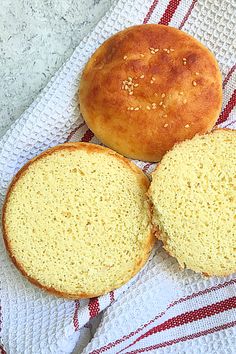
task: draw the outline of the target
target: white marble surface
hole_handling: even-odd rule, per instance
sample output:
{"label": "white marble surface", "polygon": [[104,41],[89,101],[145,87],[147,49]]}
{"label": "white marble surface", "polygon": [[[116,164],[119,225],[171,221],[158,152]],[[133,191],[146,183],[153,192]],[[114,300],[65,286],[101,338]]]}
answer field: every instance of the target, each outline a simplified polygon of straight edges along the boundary
{"label": "white marble surface", "polygon": [[27,108],[51,77],[71,54],[78,43],[95,25],[108,9],[115,0],[1,0],[0,11],[0,136],[4,133],[11,123]]}

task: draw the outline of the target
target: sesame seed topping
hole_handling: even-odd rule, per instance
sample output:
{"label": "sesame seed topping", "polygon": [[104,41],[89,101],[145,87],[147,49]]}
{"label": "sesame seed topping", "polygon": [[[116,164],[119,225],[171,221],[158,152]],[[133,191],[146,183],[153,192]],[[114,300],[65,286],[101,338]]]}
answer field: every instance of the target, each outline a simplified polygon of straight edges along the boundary
{"label": "sesame seed topping", "polygon": [[129,95],[133,95],[134,88],[138,87],[139,85],[138,83],[134,83],[133,80],[134,79],[130,77],[129,76],[127,80],[123,80],[121,88],[124,90],[126,90]]}
{"label": "sesame seed topping", "polygon": [[166,108],[166,105],[163,104],[162,107],[165,108]]}
{"label": "sesame seed topping", "polygon": [[163,104],[162,100],[159,104],[161,107]]}
{"label": "sesame seed topping", "polygon": [[166,48],[164,48],[163,51],[167,52],[169,50]]}
{"label": "sesame seed topping", "polygon": [[152,80],[155,81],[156,80],[155,77],[152,77]]}
{"label": "sesame seed topping", "polygon": [[155,82],[152,80],[149,82],[152,84]]}
{"label": "sesame seed topping", "polygon": [[166,123],[165,125],[164,123],[164,128],[168,127],[168,123]]}
{"label": "sesame seed topping", "polygon": [[136,111],[137,111],[141,108],[137,107],[133,109],[135,110]]}
{"label": "sesame seed topping", "polygon": [[167,114],[163,115],[164,118],[168,117],[167,116]]}
{"label": "sesame seed topping", "polygon": [[185,58],[181,59],[184,61],[187,61],[187,59]]}
{"label": "sesame seed topping", "polygon": [[149,111],[151,108],[148,104],[146,107]]}
{"label": "sesame seed topping", "polygon": [[184,104],[187,103],[187,99],[184,99],[183,102]]}
{"label": "sesame seed topping", "polygon": [[193,86],[197,86],[197,85],[196,81],[193,80],[192,82]]}
{"label": "sesame seed topping", "polygon": [[152,103],[152,109],[156,109],[156,103]]}
{"label": "sesame seed topping", "polygon": [[190,126],[191,125],[187,124],[186,123],[185,128],[189,128]]}
{"label": "sesame seed topping", "polygon": [[143,73],[140,77],[141,79],[145,77],[144,76]]}
{"label": "sesame seed topping", "polygon": [[182,90],[181,92],[179,92],[180,95],[184,95],[183,94]]}
{"label": "sesame seed topping", "polygon": [[172,48],[170,48],[170,51],[173,52],[175,50]]}
{"label": "sesame seed topping", "polygon": [[156,96],[158,96],[158,94],[156,93],[153,94]]}
{"label": "sesame seed topping", "polygon": [[140,57],[144,57],[144,53],[143,55],[141,52]]}
{"label": "sesame seed topping", "polygon": [[183,62],[183,65],[186,65],[186,62]]}
{"label": "sesame seed topping", "polygon": [[164,98],[166,96],[165,93],[162,93],[161,97]]}
{"label": "sesame seed topping", "polygon": [[155,54],[160,50],[157,48],[150,47],[149,49],[151,53],[151,54]]}
{"label": "sesame seed topping", "polygon": [[125,60],[128,58],[126,54],[123,58]]}
{"label": "sesame seed topping", "polygon": [[199,75],[199,72],[195,72],[196,75]]}

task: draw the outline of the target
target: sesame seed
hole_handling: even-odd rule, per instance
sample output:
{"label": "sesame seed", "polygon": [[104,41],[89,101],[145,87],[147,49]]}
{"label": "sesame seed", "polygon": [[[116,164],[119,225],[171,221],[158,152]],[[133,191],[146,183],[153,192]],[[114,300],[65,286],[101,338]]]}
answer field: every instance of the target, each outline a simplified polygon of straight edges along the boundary
{"label": "sesame seed", "polygon": [[170,52],[169,48],[167,51],[168,55]]}
{"label": "sesame seed", "polygon": [[134,110],[134,107],[130,107],[130,110]]}
{"label": "sesame seed", "polygon": [[167,116],[167,114],[163,115],[164,118],[168,117]]}
{"label": "sesame seed", "polygon": [[137,87],[140,85],[137,83],[132,86]]}
{"label": "sesame seed", "polygon": [[169,50],[166,48],[164,48],[163,51],[167,52]]}
{"label": "sesame seed", "polygon": [[149,82],[152,84],[155,82],[152,80]]}
{"label": "sesame seed", "polygon": [[156,53],[160,50],[157,48],[153,51]]}
{"label": "sesame seed", "polygon": [[161,107],[163,104],[162,100],[159,104]]}
{"label": "sesame seed", "polygon": [[191,125],[187,124],[186,123],[185,128],[189,128],[190,126]]}
{"label": "sesame seed", "polygon": [[144,76],[143,73],[140,77],[141,79],[145,77]]}
{"label": "sesame seed", "polygon": [[184,99],[183,102],[184,104],[187,103],[187,99]]}
{"label": "sesame seed", "polygon": [[172,48],[170,48],[170,51],[173,52],[175,50]]}
{"label": "sesame seed", "polygon": [[135,111],[138,111],[139,109],[139,107],[134,108]]}
{"label": "sesame seed", "polygon": [[153,94],[156,96],[158,96],[158,94],[156,93]]}
{"label": "sesame seed", "polygon": [[152,47],[148,48],[151,50],[154,50],[154,48]]}
{"label": "sesame seed", "polygon": [[149,111],[151,108],[149,105],[145,107],[148,109]]}
{"label": "sesame seed", "polygon": [[144,57],[144,54],[140,54],[140,57]]}
{"label": "sesame seed", "polygon": [[151,54],[155,54],[155,51],[153,50],[151,50]]}
{"label": "sesame seed", "polygon": [[195,72],[196,75],[199,75],[199,72]]}
{"label": "sesame seed", "polygon": [[156,80],[155,77],[152,77],[152,80],[155,81]]}
{"label": "sesame seed", "polygon": [[165,125],[164,123],[164,128],[168,127],[168,123],[166,123]]}
{"label": "sesame seed", "polygon": [[184,60],[183,65],[186,65],[186,62]]}
{"label": "sesame seed", "polygon": [[162,107],[165,108],[166,108],[166,105],[163,104]]}
{"label": "sesame seed", "polygon": [[128,58],[126,54],[123,58],[125,60]]}
{"label": "sesame seed", "polygon": [[184,61],[187,61],[187,59],[185,58],[181,59]]}
{"label": "sesame seed", "polygon": [[166,96],[165,93],[162,93],[161,97],[164,98]]}
{"label": "sesame seed", "polygon": [[183,94],[182,90],[181,92],[179,92],[180,95],[184,95]]}
{"label": "sesame seed", "polygon": [[192,81],[193,86],[197,86],[197,85],[196,81]]}
{"label": "sesame seed", "polygon": [[128,81],[132,81],[132,78],[130,77],[128,77]]}
{"label": "sesame seed", "polygon": [[133,91],[131,91],[130,90],[129,95],[133,95]]}

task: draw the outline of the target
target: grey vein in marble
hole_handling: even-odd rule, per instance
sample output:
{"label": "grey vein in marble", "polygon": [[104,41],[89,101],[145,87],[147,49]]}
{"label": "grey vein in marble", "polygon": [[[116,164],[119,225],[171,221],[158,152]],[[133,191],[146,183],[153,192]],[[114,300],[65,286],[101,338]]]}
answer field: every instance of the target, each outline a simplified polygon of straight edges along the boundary
{"label": "grey vein in marble", "polygon": [[52,76],[71,54],[76,46],[80,41],[95,25],[109,8],[115,0],[2,0],[0,10],[0,137],[9,126],[31,103]]}

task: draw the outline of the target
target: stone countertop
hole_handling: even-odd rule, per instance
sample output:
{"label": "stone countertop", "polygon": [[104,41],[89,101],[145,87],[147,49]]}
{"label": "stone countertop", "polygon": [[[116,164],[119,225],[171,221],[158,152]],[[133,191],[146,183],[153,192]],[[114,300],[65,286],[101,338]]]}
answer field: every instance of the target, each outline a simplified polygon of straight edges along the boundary
{"label": "stone countertop", "polygon": [[0,104],[0,137],[6,131],[9,126],[32,102],[40,91],[47,83],[52,76],[60,67],[72,53],[75,48],[83,37],[92,29],[109,8],[115,0],[2,0],[0,12]]}

